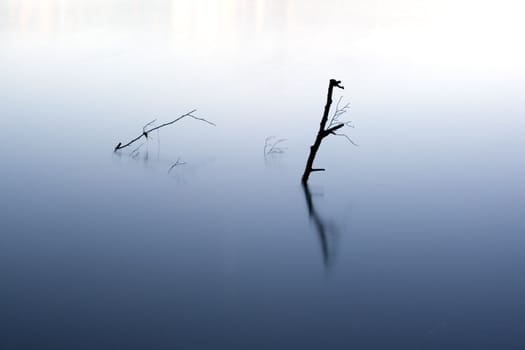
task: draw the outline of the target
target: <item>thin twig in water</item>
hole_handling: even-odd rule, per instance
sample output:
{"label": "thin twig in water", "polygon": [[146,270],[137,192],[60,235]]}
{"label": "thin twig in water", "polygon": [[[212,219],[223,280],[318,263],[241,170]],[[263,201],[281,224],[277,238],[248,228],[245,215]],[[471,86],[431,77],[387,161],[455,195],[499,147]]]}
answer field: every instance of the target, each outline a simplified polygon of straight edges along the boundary
{"label": "thin twig in water", "polygon": [[174,168],[177,166],[184,165],[187,163],[185,162],[180,162],[180,158],[178,158],[176,162],[169,168],[168,173],[169,174],[172,170]]}
{"label": "thin twig in water", "polygon": [[158,119],[155,119],[145,125],[143,128],[143,132],[146,132],[146,128],[149,126],[153,125],[156,121]]}
{"label": "thin twig in water", "polygon": [[143,143],[141,144],[133,150],[130,154],[133,158],[135,158],[140,154],[139,149],[145,144]]}
{"label": "thin twig in water", "polygon": [[344,134],[334,133],[335,136],[340,136],[346,138],[349,142],[355,146],[359,147],[359,145],[354,142],[348,135]]}
{"label": "thin twig in water", "polygon": [[203,118],[197,117],[192,114],[197,111],[195,109],[183,115],[170,122],[165,123],[147,130],[147,127],[154,123],[156,120],[153,121],[147,124],[143,127],[143,133],[138,136],[127,143],[123,145],[120,141],[113,151],[116,151],[122,149],[129,146],[143,137],[147,139],[149,134],[151,132],[170,125],[175,123],[180,120],[188,117],[204,122],[211,125],[215,126],[217,125]]}

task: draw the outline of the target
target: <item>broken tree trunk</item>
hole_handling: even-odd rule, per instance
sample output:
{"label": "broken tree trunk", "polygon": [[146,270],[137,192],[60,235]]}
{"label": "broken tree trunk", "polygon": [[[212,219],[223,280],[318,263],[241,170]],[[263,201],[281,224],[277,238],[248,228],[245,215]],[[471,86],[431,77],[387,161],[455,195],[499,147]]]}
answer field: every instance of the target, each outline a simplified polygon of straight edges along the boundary
{"label": "broken tree trunk", "polygon": [[309,177],[312,172],[319,171],[323,171],[326,169],[313,168],[313,163],[320,146],[324,138],[331,134],[335,135],[335,131],[345,126],[345,124],[341,123],[327,129],[326,130],[326,125],[328,121],[328,117],[330,112],[330,108],[332,103],[332,97],[334,86],[343,89],[345,88],[341,85],[341,81],[331,79],[329,83],[326,105],[325,104],[323,116],[320,123],[320,127],[316,138],[314,144],[310,148],[310,152],[302,178],[302,183],[307,184]]}

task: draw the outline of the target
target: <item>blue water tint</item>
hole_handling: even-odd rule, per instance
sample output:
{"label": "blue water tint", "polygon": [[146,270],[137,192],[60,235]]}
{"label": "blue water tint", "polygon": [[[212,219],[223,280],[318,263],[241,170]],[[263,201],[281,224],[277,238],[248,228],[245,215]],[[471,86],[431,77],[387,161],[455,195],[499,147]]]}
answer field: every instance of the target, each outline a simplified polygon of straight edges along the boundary
{"label": "blue water tint", "polygon": [[[478,6],[472,14],[469,1],[416,3],[408,0],[380,6],[349,1],[132,1],[0,1],[0,62],[5,68],[0,81],[0,116],[3,129],[0,196],[0,349],[522,349],[525,345],[524,218],[525,197],[523,155],[523,52],[509,44],[522,32],[511,11]],[[352,105],[347,115],[356,127],[346,131],[358,147],[341,138],[327,137],[314,164],[328,171],[312,174],[308,192],[299,184],[305,161],[318,128],[329,77],[342,80],[346,90],[336,92]],[[198,116],[216,123],[216,127],[189,118],[155,133],[134,153],[131,147],[114,154],[113,147],[138,135],[149,120],[168,121],[196,107]],[[282,154],[263,155],[266,137],[286,138]],[[500,25],[491,33],[482,18],[489,12]],[[486,41],[494,48],[485,53]]]}

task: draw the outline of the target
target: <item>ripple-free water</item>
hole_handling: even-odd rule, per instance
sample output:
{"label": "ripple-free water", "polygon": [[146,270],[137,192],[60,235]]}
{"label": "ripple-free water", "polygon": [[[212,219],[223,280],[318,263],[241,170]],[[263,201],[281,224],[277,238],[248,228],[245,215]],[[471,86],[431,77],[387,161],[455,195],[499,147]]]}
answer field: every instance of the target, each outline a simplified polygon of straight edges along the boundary
{"label": "ripple-free water", "polygon": [[[521,43],[523,5],[510,1],[494,4],[469,1],[387,2],[267,0],[253,1],[108,1],[0,0],[0,114],[2,129],[0,196],[0,345],[1,349],[520,349],[525,346],[524,218],[525,197],[523,155],[525,57]],[[336,93],[352,104],[347,116],[356,127],[347,131],[359,148],[336,136],[325,139],[315,165],[328,171],[311,175],[309,199],[300,185],[300,177],[320,120],[329,78],[341,79],[346,88]],[[113,154],[114,145],[137,136],[149,120],[168,121],[196,107],[197,115],[218,124],[214,127],[189,118],[155,133],[133,154],[131,148]],[[286,138],[284,154],[262,155],[266,137]],[[177,160],[186,163],[168,170]]]}

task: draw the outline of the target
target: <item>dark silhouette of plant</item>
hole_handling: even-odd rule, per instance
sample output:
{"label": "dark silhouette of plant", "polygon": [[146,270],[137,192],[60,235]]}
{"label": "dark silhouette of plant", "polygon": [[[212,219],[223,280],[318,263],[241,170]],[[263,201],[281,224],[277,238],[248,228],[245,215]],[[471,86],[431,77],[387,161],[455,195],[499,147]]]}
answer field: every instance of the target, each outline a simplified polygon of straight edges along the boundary
{"label": "dark silhouette of plant", "polygon": [[321,171],[326,171],[322,168],[313,168],[313,164],[317,153],[324,138],[330,135],[343,136],[350,142],[355,145],[356,145],[346,134],[342,134],[335,132],[346,126],[353,127],[349,121],[344,121],[340,120],[340,116],[348,111],[349,103],[342,107],[339,106],[341,99],[341,97],[337,103],[336,110],[329,122],[328,120],[332,103],[333,87],[344,89],[340,81],[331,79],[329,83],[326,105],[325,104],[323,116],[321,120],[319,130],[314,143],[310,148],[310,152],[302,178],[302,184],[307,184],[309,177],[312,172]]}
{"label": "dark silhouette of plant", "polygon": [[[120,141],[114,149],[115,152],[119,150],[129,146],[139,140],[143,138],[148,139],[149,134],[154,131],[173,124],[187,117],[192,118],[196,120],[202,121],[211,125],[216,126],[215,124],[203,118],[196,117],[193,113],[197,110],[194,110],[182,115],[174,120],[157,126],[151,126],[155,123],[156,119],[144,125],[143,129],[141,134],[127,143],[123,145]],[[134,152],[138,150],[137,148]],[[147,128],[150,127],[150,129]]]}

